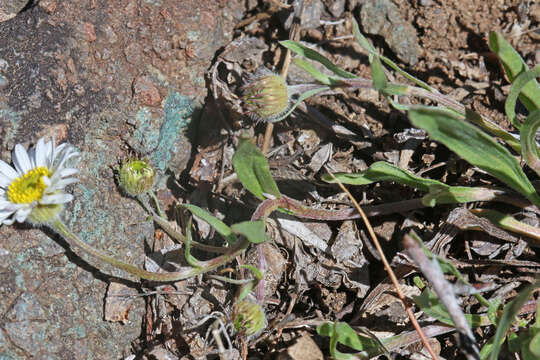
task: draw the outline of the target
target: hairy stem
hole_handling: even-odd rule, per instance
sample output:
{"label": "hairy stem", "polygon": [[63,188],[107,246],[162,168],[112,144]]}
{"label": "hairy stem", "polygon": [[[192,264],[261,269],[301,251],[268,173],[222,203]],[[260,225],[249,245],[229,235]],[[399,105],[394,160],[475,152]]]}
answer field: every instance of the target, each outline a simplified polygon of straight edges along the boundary
{"label": "hairy stem", "polygon": [[142,279],[160,282],[172,282],[186,279],[212,270],[231,261],[237,256],[241,254],[250,243],[244,239],[238,242],[238,244],[231,248],[224,254],[214,259],[202,262],[200,268],[189,268],[184,271],[160,273],[152,272],[141,269],[136,266],[123,262],[105,254],[84,242],[71,232],[61,220],[57,219],[50,225],[52,229],[62,236],[68,243],[72,247],[78,248],[90,256]]}

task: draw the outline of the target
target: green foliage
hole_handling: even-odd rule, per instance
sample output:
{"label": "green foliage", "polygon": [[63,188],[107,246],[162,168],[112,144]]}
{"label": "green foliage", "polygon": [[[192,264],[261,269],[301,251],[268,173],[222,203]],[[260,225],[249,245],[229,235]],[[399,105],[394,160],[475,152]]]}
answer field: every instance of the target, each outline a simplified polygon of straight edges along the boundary
{"label": "green foliage", "polygon": [[261,201],[267,197],[263,194],[269,194],[277,198],[281,197],[276,183],[272,178],[266,158],[256,146],[249,139],[241,139],[239,143],[238,148],[233,157],[233,165],[239,180],[245,188]]}
{"label": "green foliage", "polygon": [[[392,165],[386,162],[379,161],[374,163],[366,170],[354,174],[344,173],[334,173],[335,178],[344,184],[357,185],[365,185],[381,181],[392,181],[418,189],[425,192],[429,191],[429,186],[436,185],[446,186],[445,184],[439,181],[420,177],[413,174],[398,167]],[[330,175],[326,174],[321,177],[325,182],[333,183],[337,182]]]}
{"label": "green foliage", "polygon": [[409,111],[410,119],[414,126],[425,129],[432,139],[440,142],[464,159],[495,177],[523,195],[535,205],[540,206],[540,198],[524,173],[516,159],[511,155],[509,151],[489,136],[476,127],[459,119],[455,114],[445,110],[425,107],[417,107]]}
{"label": "green foliage", "polygon": [[536,142],[536,135],[537,131],[540,126],[540,109],[536,109],[528,116],[521,128],[521,138],[522,156],[528,166],[536,172],[540,177],[540,151]]}
{"label": "green foliage", "polygon": [[[520,74],[528,71],[528,68],[524,61],[516,50],[506,41],[502,35],[496,32],[490,32],[489,39],[489,47],[498,57],[509,79],[513,83]],[[519,98],[529,111],[540,108],[540,89],[538,83],[535,81],[530,81],[521,90]]]}
{"label": "green foliage", "polygon": [[[540,279],[533,284],[527,286],[509,303],[504,308],[504,310],[499,320],[496,333],[493,339],[489,358],[491,360],[497,359],[507,334],[520,310],[532,293],[540,287]],[[538,338],[540,331],[540,324],[538,318],[540,314],[537,309],[537,319],[536,323],[532,325],[523,333],[512,339],[512,344],[515,350],[516,347],[520,348],[524,359],[538,359],[539,350],[538,343]]]}
{"label": "green foliage", "polygon": [[259,244],[268,241],[269,239],[265,231],[265,225],[264,220],[259,220],[255,221],[246,221],[234,224],[231,227],[232,232],[238,235],[242,235],[252,243]]}
{"label": "green foliage", "polygon": [[257,285],[263,278],[263,275],[259,269],[251,265],[245,264],[244,265],[240,265],[240,268],[244,268],[248,269],[254,274],[255,278],[255,279],[247,283],[242,285],[238,292],[237,298],[236,301],[239,302],[246,298],[246,297]]}
{"label": "green foliage", "polygon": [[337,75],[343,78],[347,78],[352,79],[357,77],[357,76],[338,67],[325,57],[316,51],[305,46],[297,42],[290,40],[280,41],[281,45],[295,53],[304,57],[318,62]]}
{"label": "green foliage", "polygon": [[[270,240],[269,239],[265,231],[265,225],[263,220],[251,221],[247,221],[234,224],[230,227],[215,217],[205,210],[190,204],[182,204],[181,207],[183,207],[206,222],[216,230],[219,234],[225,238],[228,243],[232,244],[238,241],[237,235],[243,235],[249,242],[257,244]],[[187,234],[190,234],[189,227],[188,228]]]}
{"label": "green foliage", "polygon": [[[436,294],[426,287],[419,296],[414,296],[413,299],[416,305],[422,309],[426,314],[438,320],[439,321],[448,325],[454,326],[454,323],[445,306],[441,304]],[[464,314],[466,319],[470,326],[475,327],[484,326],[490,323],[488,318],[486,315],[470,314]]]}
{"label": "green foliage", "polygon": [[[317,328],[317,333],[322,336],[330,337],[330,354],[334,360],[368,359],[386,352],[384,348],[384,341],[360,335],[346,323],[342,322],[337,322],[333,323],[330,322],[321,324]],[[358,351],[358,353],[350,354],[341,352],[337,350],[338,343],[345,345],[352,349]]]}
{"label": "green foliage", "polygon": [[[532,70],[523,72],[517,76],[513,82],[511,90],[505,102],[505,111],[508,118],[515,127],[519,129],[522,125],[516,120],[515,108],[518,97],[523,92],[525,88],[536,89],[535,94],[536,98],[540,97],[540,87],[535,79],[540,75],[540,64]],[[529,111],[533,111],[539,109],[540,105],[535,103],[530,106]]]}
{"label": "green foliage", "polygon": [[191,255],[191,245],[192,237],[191,232],[192,222],[192,218],[190,217],[187,222],[186,227],[186,234],[185,249],[184,253],[186,260],[188,264],[196,268],[198,268],[202,267],[202,266],[201,262]]}
{"label": "green foliage", "polygon": [[236,236],[232,231],[230,227],[214,216],[205,210],[197,206],[190,204],[182,204],[180,206],[188,210],[193,214],[206,222],[215,229],[217,233],[221,235],[229,244],[233,244],[238,240]]}

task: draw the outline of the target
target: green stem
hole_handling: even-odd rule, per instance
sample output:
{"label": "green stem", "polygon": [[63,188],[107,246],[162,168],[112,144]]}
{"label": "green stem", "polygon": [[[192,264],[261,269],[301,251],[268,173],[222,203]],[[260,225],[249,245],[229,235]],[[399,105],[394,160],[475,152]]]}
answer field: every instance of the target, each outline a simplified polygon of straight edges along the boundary
{"label": "green stem", "polygon": [[159,205],[159,201],[154,191],[150,190],[148,192],[149,195],[153,200],[155,204],[157,212],[157,215],[158,213],[160,217],[164,218],[164,215],[161,210]]}
{"label": "green stem", "polygon": [[97,259],[142,279],[161,282],[171,282],[183,280],[212,270],[231,261],[237,256],[241,254],[250,243],[246,240],[240,241],[237,245],[232,248],[228,249],[228,252],[216,258],[207,261],[201,262],[202,268],[191,268],[181,271],[175,272],[159,273],[143,270],[135,266],[123,262],[104,254],[81,240],[67,228],[65,224],[58,218],[51,224],[51,228],[64,237],[71,247],[75,247],[83,251],[87,254]]}
{"label": "green stem", "polygon": [[[142,196],[138,196],[137,198],[141,204],[148,213],[152,215],[153,221],[157,224],[173,239],[180,243],[180,242],[186,244],[186,239],[184,235],[176,231],[169,223],[166,219],[151,208],[147,202]],[[192,240],[190,246],[203,250],[210,252],[223,254],[228,252],[229,248],[220,247],[203,244]],[[157,203],[157,198],[153,200]],[[157,204],[157,206],[159,212],[159,207]]]}

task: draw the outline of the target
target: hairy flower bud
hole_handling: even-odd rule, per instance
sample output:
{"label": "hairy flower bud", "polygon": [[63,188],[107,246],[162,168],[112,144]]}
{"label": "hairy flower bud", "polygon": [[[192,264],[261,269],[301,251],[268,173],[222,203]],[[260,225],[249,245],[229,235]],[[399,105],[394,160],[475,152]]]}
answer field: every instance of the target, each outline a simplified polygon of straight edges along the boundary
{"label": "hairy flower bud", "polygon": [[235,331],[250,336],[255,334],[262,330],[266,322],[265,313],[261,306],[253,302],[243,300],[235,304],[233,311],[233,324]]}
{"label": "hairy flower bud", "polygon": [[274,74],[266,74],[256,78],[243,88],[243,92],[242,99],[247,112],[257,120],[271,122],[286,112],[289,106],[289,96],[286,82],[281,76]]}
{"label": "hairy flower bud", "polygon": [[131,159],[121,165],[118,170],[118,182],[122,189],[130,196],[138,196],[150,190],[153,185],[154,177],[155,172],[151,166],[143,160]]}

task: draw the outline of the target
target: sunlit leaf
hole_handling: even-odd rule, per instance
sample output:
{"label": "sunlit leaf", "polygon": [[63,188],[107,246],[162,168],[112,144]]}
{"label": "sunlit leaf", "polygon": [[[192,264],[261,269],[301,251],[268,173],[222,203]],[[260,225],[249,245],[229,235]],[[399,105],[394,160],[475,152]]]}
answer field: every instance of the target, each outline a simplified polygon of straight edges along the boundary
{"label": "sunlit leaf", "polygon": [[[374,163],[367,169],[358,173],[335,173],[334,175],[338,180],[344,184],[357,185],[365,185],[381,181],[392,181],[418,189],[427,192],[431,185],[435,185],[448,186],[443,183],[436,180],[422,178],[400,168],[383,161],[379,161]],[[337,182],[329,174],[325,174],[321,177],[325,182],[333,183]]]}
{"label": "sunlit leaf", "polygon": [[230,227],[214,216],[205,210],[197,206],[190,204],[182,204],[180,206],[190,211],[194,215],[198,217],[206,222],[216,230],[220,235],[224,237],[226,241],[230,244],[235,243],[237,239],[236,235],[232,232]]}
{"label": "sunlit leaf", "polygon": [[279,41],[281,45],[298,54],[306,58],[316,61],[320,63],[335,74],[344,78],[356,78],[357,76],[340,68],[335,65],[328,59],[315,50],[309,48],[297,42],[290,40],[283,41]]}
{"label": "sunlit leaf", "polygon": [[[540,75],[540,64],[531,70],[523,72],[517,76],[513,82],[511,90],[506,100],[505,105],[505,111],[508,118],[512,123],[515,127],[519,129],[521,125],[516,118],[515,110],[516,104],[518,97],[523,91],[525,87],[531,83],[537,87],[536,96],[540,98],[540,88],[537,83],[535,79]],[[538,110],[540,107],[540,100],[538,104],[534,104],[536,108],[529,109],[529,111]]]}
{"label": "sunlit leaf", "polygon": [[413,125],[426,130],[433,140],[440,142],[461,157],[473,165],[487,172],[523,195],[535,205],[540,206],[540,198],[521,168],[517,160],[511,155],[509,151],[475,126],[463,121],[451,112],[445,110],[425,107],[419,107],[409,110],[409,116]]}
{"label": "sunlit leaf", "polygon": [[233,157],[233,165],[240,181],[244,187],[260,200],[265,200],[264,194],[270,194],[278,198],[281,196],[278,188],[270,173],[268,162],[262,153],[252,142],[247,139],[241,139],[236,152]]}
{"label": "sunlit leaf", "polygon": [[256,221],[247,221],[234,224],[231,227],[231,229],[235,234],[244,236],[249,242],[257,244],[269,241],[269,238],[266,233],[264,220],[258,220]]}
{"label": "sunlit leaf", "polygon": [[[490,32],[489,39],[489,48],[498,56],[511,83],[523,72],[527,72],[528,68],[524,61],[517,51],[506,41],[502,35],[497,32]],[[536,81],[532,81],[527,83],[522,89],[519,98],[528,110],[531,111],[540,107],[540,90]]]}
{"label": "sunlit leaf", "polygon": [[302,69],[307,72],[315,79],[321,83],[327,85],[338,85],[340,82],[338,78],[332,77],[321,72],[317,69],[310,63],[306,61],[299,57],[293,58],[293,63]]}

